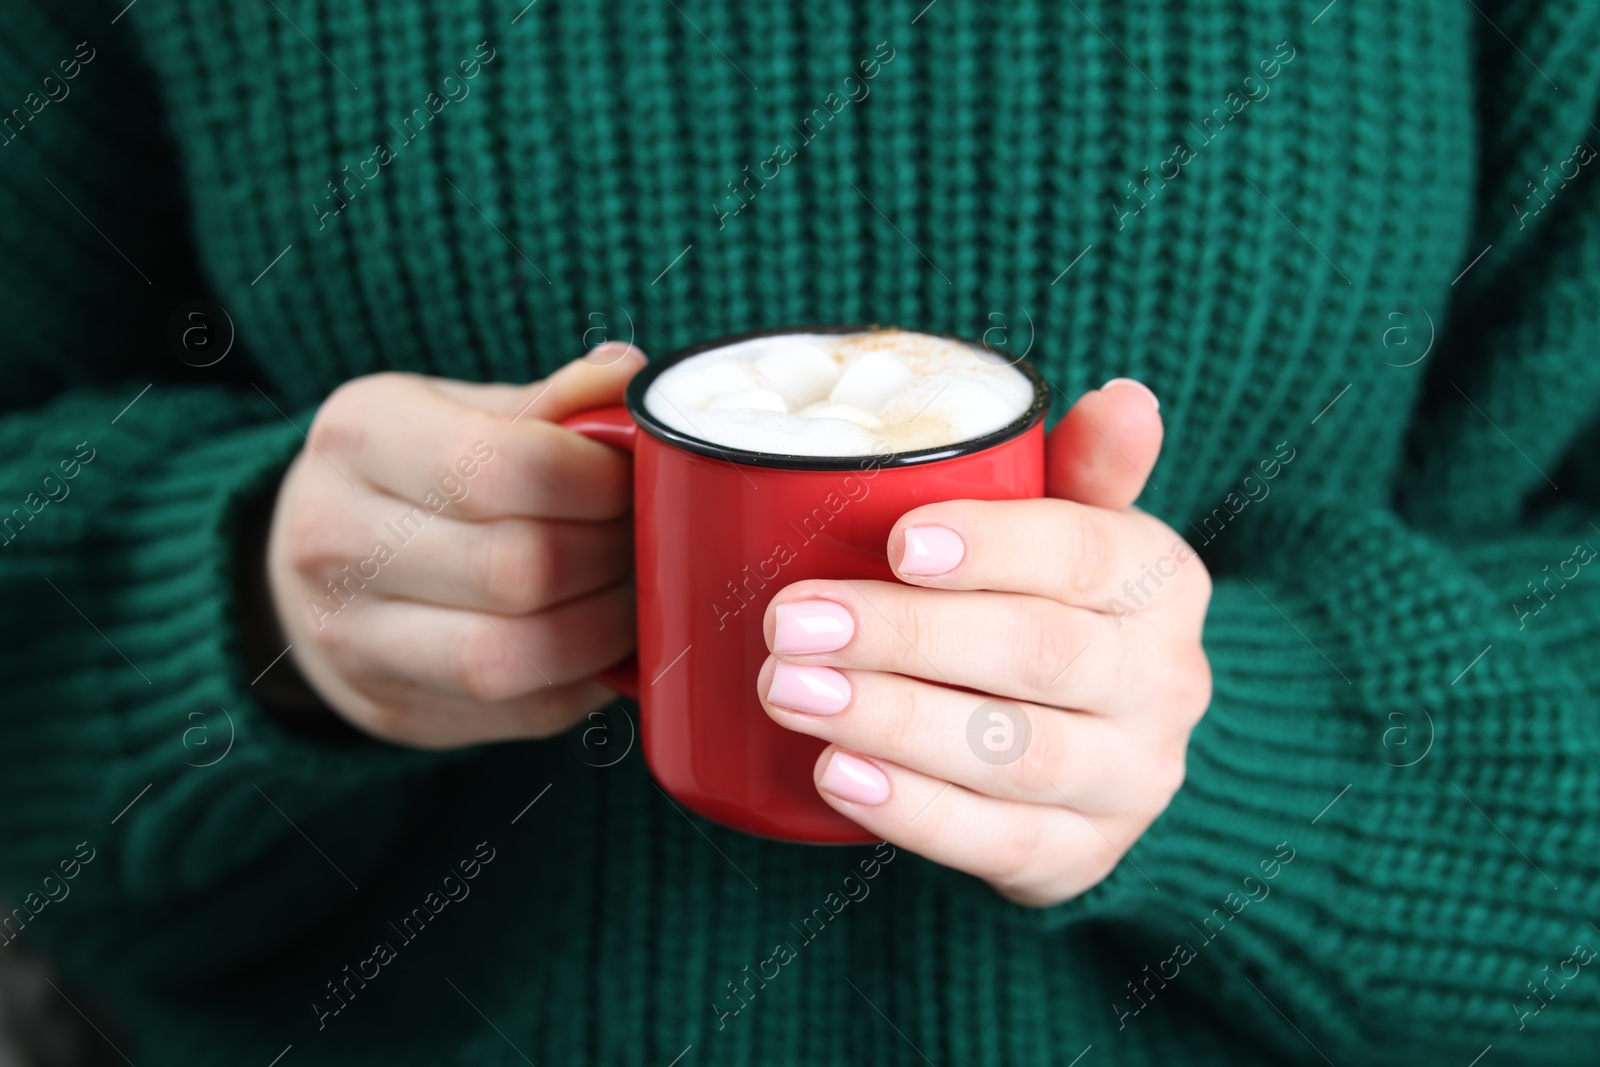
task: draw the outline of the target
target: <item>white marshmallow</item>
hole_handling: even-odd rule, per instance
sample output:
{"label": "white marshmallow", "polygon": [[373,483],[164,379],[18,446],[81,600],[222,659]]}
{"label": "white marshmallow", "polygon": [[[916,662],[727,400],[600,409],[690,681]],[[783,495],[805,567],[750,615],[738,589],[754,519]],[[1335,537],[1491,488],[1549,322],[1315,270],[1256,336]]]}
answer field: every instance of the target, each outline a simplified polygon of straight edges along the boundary
{"label": "white marshmallow", "polygon": [[758,389],[761,385],[748,365],[740,361],[723,358],[715,358],[704,361],[690,360],[658,383],[672,405],[689,412],[704,408],[718,397]]}
{"label": "white marshmallow", "polygon": [[958,371],[921,377],[891,398],[881,413],[886,423],[903,426],[906,433],[922,439],[931,434],[940,438],[929,444],[968,440],[1004,427],[1022,413],[1031,401],[1031,389],[1021,398],[1012,390],[991,382],[984,372],[962,373]]}
{"label": "white marshmallow", "polygon": [[763,382],[783,396],[793,411],[828,396],[839,376],[840,370],[839,362],[827,347],[801,338],[786,337],[774,339],[763,346],[761,355],[754,360],[753,367]]}
{"label": "white marshmallow", "polygon": [[900,360],[883,352],[869,351],[848,363],[829,395],[829,400],[850,405],[871,412],[877,412],[888,398],[914,379],[914,375]]}

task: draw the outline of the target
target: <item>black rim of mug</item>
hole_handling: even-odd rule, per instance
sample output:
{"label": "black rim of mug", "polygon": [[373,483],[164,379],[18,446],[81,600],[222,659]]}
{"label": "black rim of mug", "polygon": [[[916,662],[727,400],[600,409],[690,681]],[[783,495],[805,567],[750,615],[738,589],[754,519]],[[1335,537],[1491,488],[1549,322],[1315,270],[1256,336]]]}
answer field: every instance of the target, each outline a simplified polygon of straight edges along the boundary
{"label": "black rim of mug", "polygon": [[797,334],[849,334],[903,328],[876,324],[827,324],[765,329],[709,340],[675,352],[659,361],[652,361],[629,383],[625,399],[626,409],[641,429],[669,445],[700,455],[746,466],[794,470],[823,471],[856,470],[866,461],[880,467],[905,467],[940,461],[978,453],[1017,437],[1045,418],[1050,403],[1050,388],[1038,370],[1025,359],[1010,360],[1005,353],[983,342],[950,334],[921,330],[906,330],[954,341],[992,352],[1023,373],[1033,385],[1034,397],[1028,408],[1017,418],[995,431],[954,444],[903,452],[861,456],[805,456],[751,451],[729,446],[716,445],[666,426],[647,412],[643,398],[656,377],[681,361],[713,350],[761,338]]}

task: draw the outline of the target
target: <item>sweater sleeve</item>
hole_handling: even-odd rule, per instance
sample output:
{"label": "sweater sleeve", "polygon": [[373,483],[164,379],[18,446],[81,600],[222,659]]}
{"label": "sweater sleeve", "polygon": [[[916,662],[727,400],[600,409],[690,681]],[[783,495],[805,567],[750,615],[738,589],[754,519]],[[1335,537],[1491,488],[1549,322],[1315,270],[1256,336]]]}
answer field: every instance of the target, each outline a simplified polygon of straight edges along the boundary
{"label": "sweater sleeve", "polygon": [[[1216,586],[1203,638],[1216,678],[1213,704],[1191,739],[1186,786],[1110,877],[1084,897],[1040,914],[1044,925],[1062,932],[1088,919],[1111,922],[1129,947],[1104,1010],[1122,1028],[1161,1024],[1162,999],[1185,1000],[1297,1061],[1472,1063],[1489,1045],[1524,1062],[1567,1062],[1600,1046],[1600,534],[1600,189],[1594,120],[1600,85],[1600,32],[1594,12],[1571,5],[1483,5],[1480,48],[1481,208],[1460,267],[1483,255],[1450,292],[1450,324],[1428,361],[1393,373],[1423,376],[1404,469],[1388,506],[1363,506],[1337,492],[1295,487],[1291,474],[1202,551]],[[1496,26],[1561,83],[1557,92],[1496,32]],[[1339,435],[1337,406],[1309,433]],[[1563,167],[1568,181],[1551,180],[1540,198],[1528,186]]]}
{"label": "sweater sleeve", "polygon": [[[22,106],[0,137],[0,321],[7,337],[0,373],[0,682],[0,893],[15,908],[0,923],[0,943],[21,939],[153,975],[171,958],[189,968],[235,963],[342,905],[393,846],[421,776],[441,758],[361,739],[342,745],[312,742],[281,729],[256,700],[258,676],[293,667],[242,646],[235,592],[238,557],[247,507],[269,497],[301,440],[311,412],[280,409],[242,342],[211,366],[199,347],[169,346],[166,326],[198,290],[176,170],[156,116],[161,112],[130,37],[94,4],[82,11],[6,4],[0,17],[0,100]],[[294,897],[295,908],[264,906]]]}

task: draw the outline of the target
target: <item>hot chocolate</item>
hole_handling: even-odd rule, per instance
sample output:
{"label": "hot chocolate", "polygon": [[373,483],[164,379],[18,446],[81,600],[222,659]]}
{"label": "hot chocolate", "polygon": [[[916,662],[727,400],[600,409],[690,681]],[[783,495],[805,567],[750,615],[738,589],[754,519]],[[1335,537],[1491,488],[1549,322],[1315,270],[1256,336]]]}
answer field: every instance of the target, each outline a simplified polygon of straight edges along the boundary
{"label": "hot chocolate", "polygon": [[849,334],[784,334],[751,339],[695,355],[663,372],[645,393],[644,406],[656,420],[682,433],[716,445],[769,454],[817,457],[884,455],[957,444],[996,431],[1021,417],[1033,403],[1034,387],[1028,377],[987,350],[956,340],[894,328]]}

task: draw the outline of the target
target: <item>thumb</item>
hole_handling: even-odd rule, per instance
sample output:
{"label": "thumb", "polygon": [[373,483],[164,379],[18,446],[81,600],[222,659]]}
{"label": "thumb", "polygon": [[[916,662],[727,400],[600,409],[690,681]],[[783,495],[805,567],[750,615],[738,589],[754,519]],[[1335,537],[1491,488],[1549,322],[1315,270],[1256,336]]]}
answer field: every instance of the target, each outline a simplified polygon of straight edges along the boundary
{"label": "thumb", "polygon": [[1138,498],[1160,453],[1164,431],[1157,398],[1149,388],[1132,379],[1118,378],[1080,398],[1051,432],[1047,440],[1046,496],[1117,510],[1126,509]]}
{"label": "thumb", "polygon": [[599,345],[562,367],[546,378],[524,385],[501,383],[474,383],[443,379],[427,379],[428,384],[437,392],[457,402],[505,416],[515,422],[525,419],[559,421],[577,412],[619,402],[629,381],[647,364],[644,352],[631,344],[609,342]]}
{"label": "thumb", "polygon": [[568,363],[545,379],[520,389],[520,402],[512,411],[513,419],[534,418],[557,422],[581,411],[620,402],[629,382],[647,363],[643,350],[629,344],[608,341],[592,349],[583,356]]}

